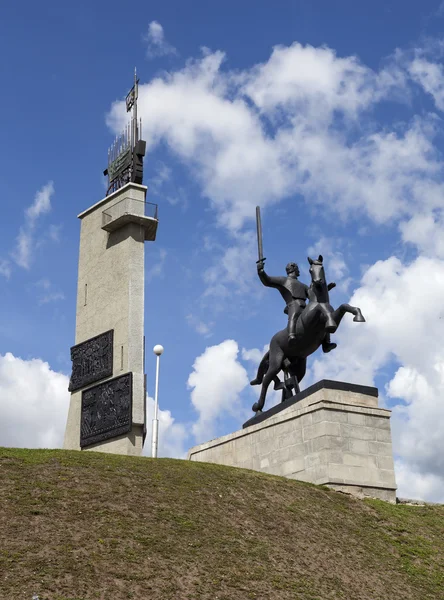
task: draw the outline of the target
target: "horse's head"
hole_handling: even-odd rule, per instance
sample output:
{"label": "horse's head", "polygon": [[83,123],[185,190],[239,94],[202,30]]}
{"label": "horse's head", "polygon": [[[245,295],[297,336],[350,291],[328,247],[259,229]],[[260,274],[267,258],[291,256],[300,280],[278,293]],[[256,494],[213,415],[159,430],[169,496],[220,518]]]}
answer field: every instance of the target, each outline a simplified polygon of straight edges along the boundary
{"label": "horse's head", "polygon": [[324,269],[323,264],[323,256],[319,255],[318,259],[313,260],[308,256],[308,261],[310,265],[309,271],[311,276],[313,286],[317,287],[321,287],[326,285],[326,281]]}

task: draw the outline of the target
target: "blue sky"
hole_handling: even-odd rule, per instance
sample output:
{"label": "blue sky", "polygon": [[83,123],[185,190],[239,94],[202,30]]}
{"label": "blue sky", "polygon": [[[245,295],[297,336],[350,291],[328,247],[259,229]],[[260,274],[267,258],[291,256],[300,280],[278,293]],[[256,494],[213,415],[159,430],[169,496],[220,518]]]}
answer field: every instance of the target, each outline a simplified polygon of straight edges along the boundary
{"label": "blue sky", "polygon": [[[120,2],[25,2],[3,6],[0,24],[0,72],[3,89],[0,99],[1,147],[0,192],[3,210],[0,241],[0,399],[0,444],[22,446],[61,445],[68,399],[69,349],[74,340],[79,224],[76,215],[103,197],[107,147],[126,119],[123,104],[136,65],[140,79],[140,105],[148,151],[145,161],[145,183],[149,188],[147,200],[159,204],[158,240],[146,244],[146,347],[164,344],[160,398],[162,415],[160,452],[180,457],[193,444],[237,429],[249,415],[256,393],[248,384],[265,344],[286,321],[279,292],[263,288],[256,276],[254,206],[262,205],[266,267],[271,274],[282,274],[288,260],[300,263],[303,281],[308,281],[306,253],[325,255],[327,277],[339,284],[330,297],[334,305],[353,299],[368,319],[365,326],[346,320],[335,337],[339,347],[327,357],[318,352],[309,363],[305,386],[323,377],[379,386],[382,403],[393,409],[392,424],[400,494],[444,500],[443,425],[444,354],[437,343],[444,333],[441,298],[444,292],[443,196],[444,8],[440,2],[324,2],[135,2],[124,11]],[[155,358],[148,353],[148,389],[153,395]]]}

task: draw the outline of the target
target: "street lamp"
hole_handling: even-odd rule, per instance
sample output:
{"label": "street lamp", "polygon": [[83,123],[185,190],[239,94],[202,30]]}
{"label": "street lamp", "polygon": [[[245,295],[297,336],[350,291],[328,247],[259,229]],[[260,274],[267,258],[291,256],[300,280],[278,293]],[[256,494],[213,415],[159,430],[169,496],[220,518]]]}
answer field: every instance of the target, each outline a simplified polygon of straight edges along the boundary
{"label": "street lamp", "polygon": [[157,356],[156,372],[155,391],[154,417],[153,421],[152,432],[152,457],[157,459],[158,441],[158,393],[159,377],[160,361],[160,357],[164,350],[163,346],[159,345],[155,345],[153,349],[154,354]]}

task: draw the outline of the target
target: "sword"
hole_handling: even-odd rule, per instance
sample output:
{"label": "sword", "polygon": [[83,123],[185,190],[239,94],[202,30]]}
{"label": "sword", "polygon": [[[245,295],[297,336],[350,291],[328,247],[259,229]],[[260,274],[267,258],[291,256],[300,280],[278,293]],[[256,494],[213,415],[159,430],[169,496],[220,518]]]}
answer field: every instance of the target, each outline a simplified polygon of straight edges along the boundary
{"label": "sword", "polygon": [[257,263],[262,262],[262,263],[266,260],[263,255],[262,232],[261,219],[260,208],[258,205],[256,208],[256,219],[257,231],[258,253],[258,259]]}

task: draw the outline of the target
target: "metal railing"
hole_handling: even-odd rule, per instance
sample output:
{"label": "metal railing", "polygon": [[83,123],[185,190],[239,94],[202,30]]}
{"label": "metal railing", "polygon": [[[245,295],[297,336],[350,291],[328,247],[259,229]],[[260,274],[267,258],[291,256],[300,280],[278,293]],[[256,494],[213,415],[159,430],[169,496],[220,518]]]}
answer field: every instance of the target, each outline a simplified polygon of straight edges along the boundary
{"label": "metal railing", "polygon": [[156,204],[128,197],[125,197],[109,207],[106,208],[102,213],[102,227],[104,227],[108,224],[126,215],[132,215],[148,217],[158,220],[158,205]]}

